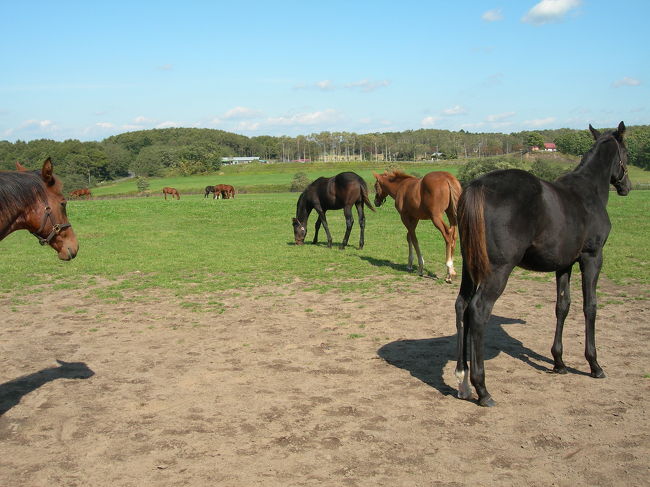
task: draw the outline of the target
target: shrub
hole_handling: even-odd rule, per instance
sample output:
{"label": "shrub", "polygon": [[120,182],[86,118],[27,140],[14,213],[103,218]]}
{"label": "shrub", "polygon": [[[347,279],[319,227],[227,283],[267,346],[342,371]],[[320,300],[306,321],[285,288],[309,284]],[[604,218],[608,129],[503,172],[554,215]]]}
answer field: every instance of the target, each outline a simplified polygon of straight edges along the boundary
{"label": "shrub", "polygon": [[564,174],[568,173],[568,169],[563,168],[559,166],[550,164],[548,161],[537,158],[531,165],[530,172],[539,178],[548,181],[553,181]]}
{"label": "shrub", "polygon": [[503,169],[523,169],[523,164],[515,159],[506,160],[502,159],[473,159],[461,167],[459,171],[458,178],[462,185],[465,186],[474,179],[493,171]]}
{"label": "shrub", "polygon": [[140,193],[145,193],[149,188],[150,184],[147,178],[143,177],[136,177],[136,184],[137,188]]}
{"label": "shrub", "polygon": [[291,183],[290,190],[292,192],[301,192],[311,183],[305,172],[299,172],[295,174]]}

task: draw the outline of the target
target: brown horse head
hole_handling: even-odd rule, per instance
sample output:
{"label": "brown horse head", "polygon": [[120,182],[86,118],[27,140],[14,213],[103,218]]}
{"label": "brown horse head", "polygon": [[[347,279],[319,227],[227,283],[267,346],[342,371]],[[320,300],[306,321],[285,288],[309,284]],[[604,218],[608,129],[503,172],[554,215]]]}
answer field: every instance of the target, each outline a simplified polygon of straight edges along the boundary
{"label": "brown horse head", "polygon": [[48,244],[57,252],[59,259],[69,261],[77,255],[79,246],[76,236],[68,220],[66,212],[66,200],[63,194],[63,186],[61,180],[53,174],[53,167],[50,157],[43,164],[40,174],[44,191],[45,201],[36,201],[25,213],[25,227],[38,238],[42,245]]}
{"label": "brown horse head", "polygon": [[376,208],[382,205],[386,199],[389,194],[385,192],[380,180],[386,175],[380,175],[373,172],[372,173],[376,180],[375,185],[375,201],[374,201]]}

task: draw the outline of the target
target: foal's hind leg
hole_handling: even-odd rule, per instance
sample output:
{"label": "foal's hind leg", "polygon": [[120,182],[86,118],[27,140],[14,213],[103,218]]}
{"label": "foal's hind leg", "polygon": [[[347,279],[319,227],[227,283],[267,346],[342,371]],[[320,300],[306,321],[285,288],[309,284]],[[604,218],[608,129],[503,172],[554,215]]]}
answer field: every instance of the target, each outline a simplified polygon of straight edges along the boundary
{"label": "foal's hind leg", "polygon": [[340,248],[343,249],[347,246],[349,238],[353,225],[354,221],[352,213],[351,206],[347,206],[343,208],[346,221],[346,231],[342,242]]}
{"label": "foal's hind leg", "polygon": [[470,301],[465,314],[465,326],[468,330],[471,338],[470,357],[470,379],[478,395],[480,406],[494,406],[495,404],[485,385],[484,352],[484,332],[491,314],[494,304],[505,288],[508,278],[513,267],[505,267],[493,268],[491,272],[479,286]]}
{"label": "foal's hind leg", "polygon": [[457,275],[453,265],[453,258],[455,243],[455,228],[447,226],[442,217],[442,215],[438,215],[431,218],[434,225],[440,232],[445,240],[446,248],[446,261],[447,273],[445,279],[446,282],[451,283],[452,278]]}
{"label": "foal's hind leg", "polygon": [[363,202],[356,202],[356,206],[359,219],[360,234],[359,249],[363,249],[365,241],[364,239],[365,223],[364,205]]}
{"label": "foal's hind leg", "polygon": [[455,372],[458,382],[458,392],[457,397],[461,399],[467,399],[471,398],[471,389],[469,383],[469,379],[467,359],[467,354],[469,343],[469,333],[468,322],[465,318],[465,313],[469,302],[476,289],[466,268],[466,265],[462,265],[462,276],[460,289],[455,304],[457,335],[457,363]]}

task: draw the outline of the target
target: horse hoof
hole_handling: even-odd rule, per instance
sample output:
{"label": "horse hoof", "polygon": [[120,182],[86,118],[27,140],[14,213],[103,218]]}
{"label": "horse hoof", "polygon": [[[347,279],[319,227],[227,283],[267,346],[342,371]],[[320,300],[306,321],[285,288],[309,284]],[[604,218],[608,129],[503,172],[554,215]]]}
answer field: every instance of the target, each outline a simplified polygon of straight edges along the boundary
{"label": "horse hoof", "polygon": [[446,283],[450,284],[452,283],[452,279],[450,277],[446,277],[445,280]]}
{"label": "horse hoof", "polygon": [[553,371],[554,373],[564,375],[568,373],[566,366],[557,367],[557,366],[553,368]]}
{"label": "horse hoof", "polygon": [[606,375],[602,369],[600,369],[602,370],[592,371],[590,375],[594,378],[601,379],[606,377]]}
{"label": "horse hoof", "polygon": [[489,395],[487,396],[479,399],[479,405],[483,407],[493,407],[497,404],[496,403]]}

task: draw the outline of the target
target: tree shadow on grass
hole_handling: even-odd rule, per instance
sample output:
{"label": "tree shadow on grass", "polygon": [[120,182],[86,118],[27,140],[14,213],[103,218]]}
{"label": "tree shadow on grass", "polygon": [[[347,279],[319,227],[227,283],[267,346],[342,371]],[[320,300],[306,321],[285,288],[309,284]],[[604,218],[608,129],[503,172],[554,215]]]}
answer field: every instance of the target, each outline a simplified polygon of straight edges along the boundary
{"label": "tree shadow on grass", "polygon": [[[456,395],[456,388],[445,383],[443,376],[444,369],[448,362],[456,362],[456,334],[438,338],[411,340],[400,340],[389,343],[381,347],[377,352],[380,357],[390,364],[408,371],[412,376],[433,387],[444,395]],[[553,360],[534,351],[524,346],[522,342],[512,337],[504,330],[503,325],[517,324],[522,325],[527,323],[523,320],[491,316],[485,335],[485,348],[484,357],[486,361],[495,358],[501,351],[539,371],[552,372],[553,366]],[[569,372],[582,375],[589,374],[569,367]]]}
{"label": "tree shadow on grass", "polygon": [[74,362],[68,363],[58,360],[57,361],[61,366],[47,368],[31,374],[0,384],[0,416],[19,403],[23,396],[39,388],[49,382],[59,379],[86,379],[93,376],[94,372],[83,362]]}

